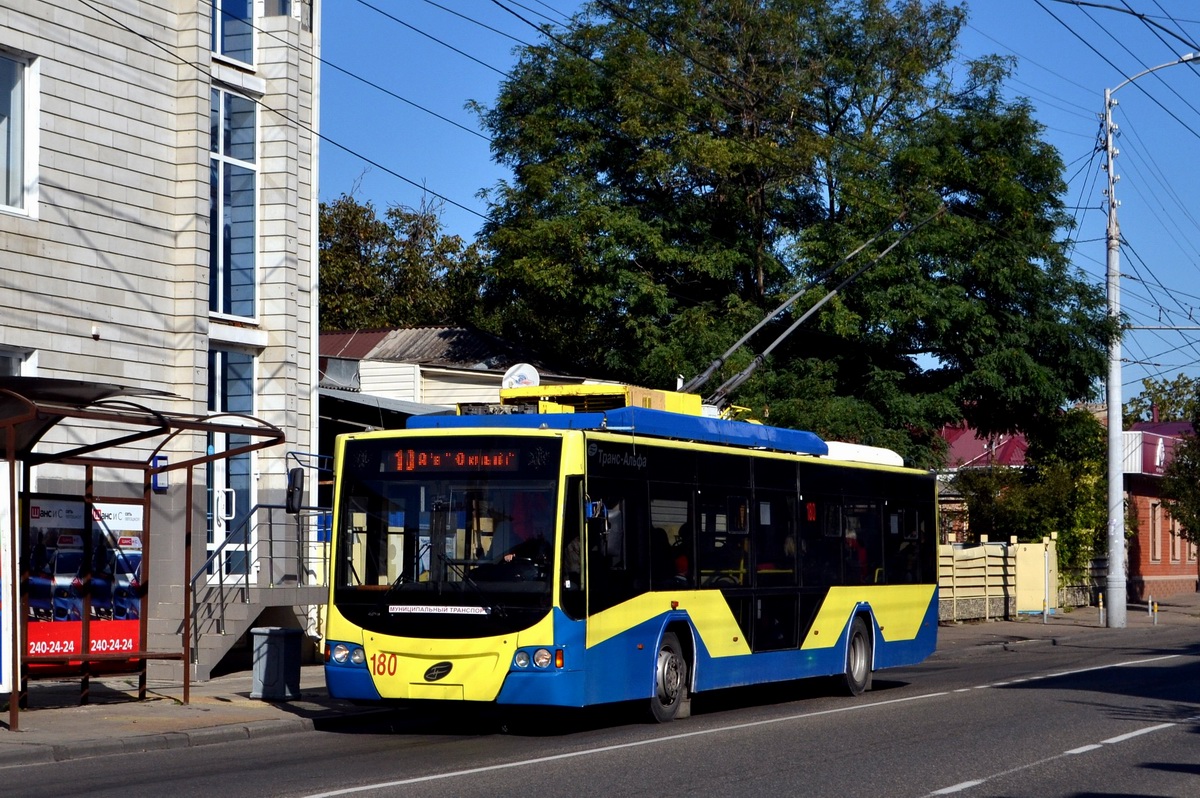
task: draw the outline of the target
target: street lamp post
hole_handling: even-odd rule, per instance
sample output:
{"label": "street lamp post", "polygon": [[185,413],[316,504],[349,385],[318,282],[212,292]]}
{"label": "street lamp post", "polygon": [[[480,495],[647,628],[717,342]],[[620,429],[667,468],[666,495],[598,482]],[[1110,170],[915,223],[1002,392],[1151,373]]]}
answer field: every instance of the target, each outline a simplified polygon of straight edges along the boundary
{"label": "street lamp post", "polygon": [[[1107,602],[1107,627],[1112,628],[1126,627],[1127,578],[1125,560],[1125,533],[1123,472],[1123,416],[1122,411],[1121,338],[1118,334],[1110,344],[1108,380],[1106,395],[1107,408],[1108,482],[1108,573],[1106,582]],[[1116,127],[1112,122],[1112,109],[1117,103],[1112,95],[1119,89],[1145,75],[1167,67],[1189,62],[1197,57],[1197,53],[1188,53],[1173,61],[1149,68],[1130,77],[1104,93],[1104,134],[1107,159],[1106,284],[1109,316],[1120,322],[1119,268],[1120,229],[1117,219],[1118,202],[1115,195],[1115,186],[1118,179],[1113,165],[1118,152],[1114,145]]]}

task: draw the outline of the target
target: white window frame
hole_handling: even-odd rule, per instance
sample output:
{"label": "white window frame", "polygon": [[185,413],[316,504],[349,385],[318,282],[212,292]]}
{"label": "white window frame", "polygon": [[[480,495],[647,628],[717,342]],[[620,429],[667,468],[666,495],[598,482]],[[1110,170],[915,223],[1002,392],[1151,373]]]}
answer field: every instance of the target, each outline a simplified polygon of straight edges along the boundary
{"label": "white window frame", "polygon": [[[254,349],[215,343],[209,350],[210,363],[214,354],[218,357],[217,372],[206,368],[210,391],[214,396],[209,398],[206,406],[209,413],[243,413],[254,416],[258,411],[260,352]],[[230,354],[248,358],[250,372],[249,387],[250,409],[230,410],[222,399],[220,388],[214,385],[219,376],[223,376],[229,369],[227,358]],[[239,546],[235,544],[233,549],[226,548],[226,555],[215,566],[226,573],[210,575],[210,580],[230,584],[245,584],[254,579],[259,571],[257,548],[258,536],[254,519],[247,516],[248,559],[244,564],[245,570],[226,571],[230,553],[238,550]],[[256,506],[258,499],[258,452],[248,452],[243,455],[248,468],[246,493],[241,500],[235,500],[235,507],[242,503],[241,511],[247,512]],[[212,550],[219,546],[225,537],[238,531],[217,524],[214,515],[218,506],[215,493],[210,492],[207,498],[208,510],[214,529],[219,525],[222,530],[222,541],[206,541],[206,550]],[[228,478],[229,459],[223,459],[212,464],[213,472],[218,473],[223,480]],[[227,436],[223,435],[224,443],[228,443]],[[218,406],[212,407],[214,397]],[[232,490],[221,485],[221,490]]]}
{"label": "white window frame", "polygon": [[[22,139],[21,147],[22,185],[20,205],[7,205],[0,201],[0,213],[24,216],[36,219],[38,207],[37,199],[39,190],[38,155],[40,144],[40,127],[38,120],[40,89],[40,59],[0,48],[0,56],[17,63],[21,68],[22,98],[20,128]],[[0,157],[7,157],[1,152]]]}
{"label": "white window frame", "polygon": [[1171,563],[1177,563],[1181,562],[1182,554],[1182,540],[1179,523],[1174,517],[1170,517],[1169,537],[1170,544],[1169,549]]}
{"label": "white window frame", "polygon": [[1162,556],[1161,546],[1162,508],[1161,504],[1157,502],[1151,502],[1150,507],[1150,526],[1149,553],[1150,561],[1156,563],[1161,562]]}
{"label": "white window frame", "polygon": [[16,373],[9,376],[36,376],[37,370],[37,352],[11,347],[0,347],[0,356],[16,363]]}
{"label": "white window frame", "polygon": [[211,18],[212,32],[211,42],[213,57],[253,69],[256,65],[255,60],[257,49],[258,30],[256,22],[262,12],[262,0],[252,0],[248,3],[250,16],[246,21],[250,29],[249,33],[251,38],[249,61],[243,60],[236,55],[232,55],[220,49],[222,37],[221,23],[222,13],[226,0],[210,0],[212,12]]}
{"label": "white window frame", "polygon": [[214,319],[257,323],[259,302],[258,267],[261,254],[259,250],[261,174],[260,169],[260,123],[259,104],[255,97],[239,92],[219,83],[214,83],[211,90],[219,94],[219,123],[215,126],[219,138],[224,136],[225,94],[252,102],[254,117],[254,161],[245,161],[225,154],[224,140],[219,140],[216,149],[210,148],[210,163],[216,167],[218,185],[216,189],[217,201],[220,205],[216,217],[217,224],[210,230],[210,236],[216,239],[223,235],[225,213],[223,184],[226,165],[235,166],[253,173],[254,184],[252,205],[254,214],[254,230],[251,239],[254,262],[252,280],[254,291],[252,314],[244,316],[224,311],[225,298],[221,293],[224,273],[229,270],[230,264],[223,262],[223,247],[218,244],[216,248],[218,262],[210,262],[209,270],[217,270],[219,275],[217,279],[218,295],[209,297],[209,316]]}

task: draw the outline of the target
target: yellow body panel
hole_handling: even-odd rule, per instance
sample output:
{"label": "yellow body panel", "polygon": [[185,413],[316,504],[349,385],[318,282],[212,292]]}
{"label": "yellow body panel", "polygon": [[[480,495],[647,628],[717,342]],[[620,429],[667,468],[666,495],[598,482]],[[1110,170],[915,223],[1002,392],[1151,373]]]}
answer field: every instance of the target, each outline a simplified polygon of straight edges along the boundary
{"label": "yellow body panel", "polygon": [[[352,641],[360,634],[369,669],[382,655],[384,664],[372,670],[373,681],[381,697],[387,699],[448,699],[475,701],[493,701],[500,692],[516,649],[523,645],[548,645],[553,639],[553,616],[549,615],[533,627],[510,635],[480,638],[431,640],[388,636],[365,631],[345,620],[334,606],[330,608],[328,638]],[[428,667],[441,662],[452,663],[451,673],[446,679],[433,683],[425,682],[424,675]]]}
{"label": "yellow body panel", "polygon": [[869,602],[884,640],[895,641],[915,639],[928,609],[935,587],[931,584],[913,585],[882,585],[867,587],[831,587],[811,628],[801,647],[805,649],[831,648],[837,644],[855,607],[865,600]]}
{"label": "yellow body panel", "polygon": [[536,401],[560,406],[552,412],[596,412],[623,407],[640,407],[673,412],[689,415],[700,415],[702,411],[702,400],[699,395],[645,388],[621,384],[590,384],[586,385],[562,385],[528,386],[500,389],[501,404],[521,404]]}
{"label": "yellow body panel", "polygon": [[[675,609],[688,612],[697,633],[713,658],[750,654],[750,649],[738,624],[721,592],[717,590],[699,590],[675,593],[647,593],[590,617],[587,632],[587,646],[591,648],[637,625]],[[671,602],[678,602],[674,608]]]}

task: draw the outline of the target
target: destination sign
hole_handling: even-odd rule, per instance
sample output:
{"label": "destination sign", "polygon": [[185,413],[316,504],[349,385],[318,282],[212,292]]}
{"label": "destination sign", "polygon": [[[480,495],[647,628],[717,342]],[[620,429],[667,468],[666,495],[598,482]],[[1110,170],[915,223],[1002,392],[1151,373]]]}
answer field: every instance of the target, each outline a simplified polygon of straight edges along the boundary
{"label": "destination sign", "polygon": [[385,468],[390,471],[406,473],[432,472],[497,471],[517,471],[520,463],[519,452],[515,449],[501,448],[493,449],[436,447],[438,448],[403,448],[385,453]]}

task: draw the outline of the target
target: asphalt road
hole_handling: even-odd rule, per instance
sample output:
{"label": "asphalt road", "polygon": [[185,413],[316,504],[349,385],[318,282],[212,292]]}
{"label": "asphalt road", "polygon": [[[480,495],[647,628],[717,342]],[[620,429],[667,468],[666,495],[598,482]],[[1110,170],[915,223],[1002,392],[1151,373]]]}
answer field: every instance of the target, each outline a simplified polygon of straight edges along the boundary
{"label": "asphalt road", "polygon": [[858,699],[845,698],[829,683],[813,682],[696,697],[693,718],[661,726],[635,722],[626,710],[553,716],[431,718],[399,711],[364,729],[251,740],[232,744],[31,766],[5,771],[0,793],[6,796],[223,796],[487,796],[797,796],[1065,796],[1200,796],[1200,644],[1192,627],[1175,629],[1123,630],[1118,634],[981,651],[940,652],[920,667],[877,673],[874,690]]}

